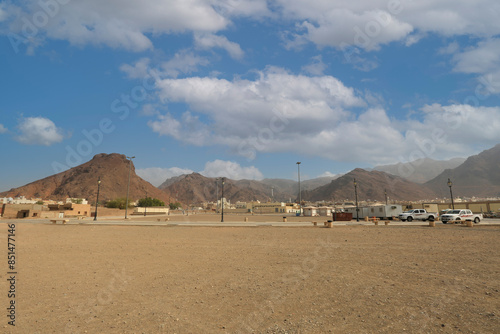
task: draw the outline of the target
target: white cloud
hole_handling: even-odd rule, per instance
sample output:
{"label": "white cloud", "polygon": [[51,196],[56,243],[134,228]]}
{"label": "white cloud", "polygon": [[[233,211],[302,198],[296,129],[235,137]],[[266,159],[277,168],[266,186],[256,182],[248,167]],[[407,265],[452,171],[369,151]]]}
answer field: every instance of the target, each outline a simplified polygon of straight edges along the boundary
{"label": "white cloud", "polygon": [[0,124],[0,134],[6,133],[8,130],[9,129],[5,128],[3,124]]}
{"label": "white cloud", "polygon": [[160,114],[157,107],[155,105],[149,104],[144,104],[139,113],[140,115],[145,116],[159,116]]}
{"label": "white cloud", "polygon": [[[422,108],[424,112],[424,118],[421,122],[415,121],[409,121],[399,125],[406,129],[405,138],[406,155],[418,151],[421,156],[416,156],[415,158],[422,158],[428,156],[441,159],[440,160],[452,158],[458,156],[467,156],[475,153],[475,149],[474,144],[480,143],[486,147],[491,147],[500,142],[500,107],[475,107],[468,105],[457,104],[444,106],[439,104],[427,105]],[[467,136],[462,135],[467,132]],[[411,161],[416,159],[406,159]]]}
{"label": "white cloud", "polygon": [[[377,50],[383,45],[393,42],[401,42],[410,45],[429,33],[445,36],[472,36],[482,38],[491,38],[500,34],[500,22],[498,18],[500,3],[496,0],[423,0],[419,1],[403,0],[362,0],[358,1],[292,0],[222,0],[218,1],[208,0],[112,0],[106,1],[88,0],[84,1],[70,1],[65,4],[59,4],[45,24],[39,25],[36,37],[66,40],[75,45],[95,44],[138,51],[154,48],[152,36],[187,32],[195,34],[198,46],[211,47],[220,47],[226,50],[235,58],[240,58],[243,54],[239,45],[218,34],[232,25],[242,17],[259,22],[264,20],[279,23],[295,24],[296,28],[291,34],[294,40],[291,44],[303,45],[307,41],[317,45],[341,48],[345,45],[353,45],[365,50]],[[25,24],[22,18],[32,19],[35,13],[45,13],[37,0],[26,1],[0,6],[0,20],[10,20],[9,32],[21,33]],[[277,31],[283,35],[288,32]]]}
{"label": "white cloud", "polygon": [[[88,0],[86,1],[72,1],[57,7],[57,15],[51,16],[47,23],[39,28],[50,38],[66,40],[75,45],[81,45],[92,44],[99,45],[103,44],[115,48],[122,48],[134,51],[142,51],[153,48],[153,44],[148,36],[152,34],[160,35],[172,33],[197,31],[202,32],[215,32],[225,28],[231,21],[222,15],[211,5],[211,1],[199,0],[145,0],[140,2],[133,0],[114,0],[108,1]],[[23,24],[21,17],[31,18],[36,12],[43,12],[37,0],[29,0],[24,3],[23,13],[18,14],[18,20],[13,23],[12,28],[16,31],[21,31]]]}
{"label": "white cloud", "polygon": [[428,33],[434,33],[449,37],[465,35],[483,38],[498,35],[500,31],[500,22],[497,17],[500,10],[500,3],[495,0],[479,0],[475,1],[463,0],[423,0],[419,1],[399,0],[395,1],[379,0],[368,0],[347,2],[315,0],[306,1],[298,0],[278,0],[284,17],[298,22],[295,38],[298,45],[303,44],[306,40],[321,46],[330,46],[344,49],[347,44],[367,50],[376,50],[382,45],[396,41],[403,42],[407,45],[412,45]]}
{"label": "white cloud", "polygon": [[[337,79],[330,76],[312,77],[292,75],[281,69],[269,68],[258,74],[256,81],[237,79],[230,81],[224,79],[195,77],[182,79],[165,79],[157,82],[160,99],[166,103],[186,103],[190,111],[184,113],[180,119],[171,114],[162,115],[156,120],[149,123],[153,131],[195,145],[206,145],[219,144],[226,145],[241,155],[248,156],[247,150],[273,152],[285,145],[287,149],[293,149],[286,144],[292,137],[303,137],[314,136],[326,125],[330,126],[347,119],[351,115],[344,108],[365,106],[363,99],[355,94],[353,89],[345,86]],[[203,115],[203,123],[196,114]]]}
{"label": "white cloud", "polygon": [[326,70],[327,66],[323,61],[321,55],[313,57],[312,56],[311,63],[302,67],[302,70],[309,74],[319,76],[319,75],[323,75],[325,70]]}
{"label": "white cloud", "polygon": [[210,63],[208,60],[193,53],[187,50],[181,50],[174,55],[171,59],[160,64],[159,68],[152,68],[150,65],[152,61],[148,58],[142,58],[132,64],[123,64],[119,67],[122,72],[126,73],[129,78],[134,79],[138,79],[148,77],[157,77],[159,76],[176,78],[182,74],[188,74],[197,71],[200,66],[206,66]]}
{"label": "white cloud", "polygon": [[229,16],[243,16],[264,17],[268,17],[273,15],[269,10],[267,4],[268,0],[220,0],[213,3],[214,7],[219,11],[217,12],[223,13]]}
{"label": "white cloud", "polygon": [[[256,180],[261,180],[264,178],[262,173],[254,166],[244,167],[237,163],[232,161],[215,160],[206,163],[203,171],[198,172],[206,177],[226,177],[235,180],[245,179]],[[168,179],[174,177],[186,174],[190,174],[194,172],[193,170],[178,167],[164,168],[152,167],[154,168],[145,168],[136,170],[137,175],[149,182],[155,186],[159,186]]]}
{"label": "white cloud", "polygon": [[198,48],[203,49],[221,48],[225,50],[229,53],[232,58],[237,59],[241,59],[244,54],[239,45],[239,44],[230,41],[225,37],[212,34],[201,34],[197,33],[199,34],[195,34],[195,43]]}
{"label": "white cloud", "polygon": [[477,47],[465,51],[455,56],[454,61],[456,62],[455,71],[466,73],[485,73],[500,68],[500,38],[496,39],[492,39],[484,41],[478,43]]}
{"label": "white cloud", "polygon": [[500,38],[493,38],[479,42],[477,46],[469,49],[457,54],[452,58],[455,63],[454,70],[458,72],[479,74],[478,81],[478,85],[475,90],[476,98],[483,99],[492,94],[500,94]]}
{"label": "white cloud", "polygon": [[165,136],[169,136],[186,143],[197,146],[202,146],[207,145],[210,135],[210,130],[204,123],[200,122],[198,116],[194,116],[189,112],[184,112],[180,120],[176,120],[169,112],[165,115],[159,115],[157,121],[149,121],[148,124],[152,129],[153,131]]}
{"label": "white cloud", "polygon": [[167,179],[185,174],[190,174],[194,172],[189,169],[185,169],[176,167],[166,168],[160,168],[154,167],[152,168],[137,169],[136,172],[140,177],[157,187],[167,180]]}
{"label": "white cloud", "polygon": [[[422,108],[421,120],[412,119],[405,121],[390,119],[383,107],[384,101],[369,92],[362,95],[331,76],[308,77],[301,75],[293,75],[279,68],[269,68],[259,73],[255,80],[236,79],[229,81],[224,79],[195,77],[180,79],[163,79],[157,82],[159,96],[164,103],[184,103],[189,110],[179,117],[174,114],[161,115],[148,125],[158,134],[172,137],[182,142],[199,146],[223,145],[229,148],[232,153],[253,160],[259,153],[290,152],[322,157],[338,161],[355,162],[370,162],[375,164],[392,163],[394,156],[402,157],[417,154],[440,159],[466,155],[474,152],[470,143],[475,142],[491,146],[500,141],[500,108],[477,108],[465,105],[429,105]],[[432,150],[425,150],[420,147],[436,134],[441,134],[432,145]],[[360,113],[355,111],[359,108],[366,108]]]}
{"label": "white cloud", "polygon": [[20,133],[15,139],[21,143],[31,145],[42,145],[49,146],[53,144],[61,142],[64,138],[62,130],[56,127],[56,125],[49,119],[41,117],[28,117],[22,119],[19,124],[18,127]]}
{"label": "white cloud", "polygon": [[173,58],[168,61],[162,63],[161,68],[164,75],[175,78],[181,74],[188,74],[197,71],[199,66],[206,66],[210,63],[208,60],[202,57],[196,55],[191,52],[185,50],[179,52],[175,54]]}
{"label": "white cloud", "polygon": [[340,174],[335,174],[328,171],[325,171],[325,172],[319,175],[318,178],[321,177],[336,177],[342,175]]}
{"label": "white cloud", "polygon": [[132,65],[127,64],[123,64],[120,66],[120,70],[126,73],[129,78],[134,79],[143,78],[149,75],[150,71],[149,65],[150,63],[150,59],[148,58],[141,58]]}
{"label": "white cloud", "polygon": [[453,42],[452,42],[446,46],[439,49],[438,52],[440,54],[455,54],[460,48],[459,44],[455,41]]}
{"label": "white cloud", "polygon": [[239,164],[235,162],[230,161],[214,160],[216,161],[206,162],[204,170],[199,173],[207,177],[226,177],[233,180],[247,179],[254,180],[261,180],[264,178],[262,173],[254,166],[247,167],[243,167]]}
{"label": "white cloud", "polygon": [[369,10],[358,13],[353,12],[347,9],[335,8],[316,15],[318,15],[312,22],[304,21],[300,27],[307,32],[303,37],[320,46],[325,46],[342,47],[345,45],[354,45],[366,50],[377,50],[383,44],[387,44],[394,41],[402,40],[412,32],[413,28],[410,24],[400,21],[387,12],[379,10],[369,11]]}

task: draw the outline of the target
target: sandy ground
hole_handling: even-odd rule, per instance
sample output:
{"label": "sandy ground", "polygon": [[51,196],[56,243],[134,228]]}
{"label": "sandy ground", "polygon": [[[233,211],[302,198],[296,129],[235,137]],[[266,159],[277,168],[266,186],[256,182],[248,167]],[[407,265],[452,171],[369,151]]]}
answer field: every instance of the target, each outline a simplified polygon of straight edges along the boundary
{"label": "sandy ground", "polygon": [[0,332],[15,333],[404,333],[500,333],[500,226],[479,226],[472,228],[456,225],[420,226],[336,226],[330,229],[321,227],[222,227],[65,225],[16,223],[16,328],[8,325],[7,238],[7,224],[2,221],[0,231],[0,286],[2,317]]}

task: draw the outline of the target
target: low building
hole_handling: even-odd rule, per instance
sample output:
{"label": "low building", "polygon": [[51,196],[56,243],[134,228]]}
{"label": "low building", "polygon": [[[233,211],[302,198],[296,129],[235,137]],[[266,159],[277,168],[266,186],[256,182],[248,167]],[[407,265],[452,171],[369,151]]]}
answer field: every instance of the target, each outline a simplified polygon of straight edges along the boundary
{"label": "low building", "polygon": [[87,204],[64,203],[66,204],[48,204],[48,210],[52,212],[58,212],[61,217],[61,213],[63,217],[79,217],[77,216],[90,217],[91,215],[91,205]]}
{"label": "low building", "polygon": [[82,198],[67,198],[66,201],[66,203],[84,204],[88,204],[88,201],[86,199]]}
{"label": "low building", "polygon": [[160,206],[157,206],[153,207],[135,207],[134,210],[133,215],[160,215],[169,214],[170,209],[168,208],[170,207]]}
{"label": "low building", "polygon": [[311,217],[315,216],[319,216],[318,209],[317,207],[309,206],[302,208],[303,212],[303,215],[306,216]]}
{"label": "low building", "polygon": [[1,209],[3,218],[13,219],[20,218],[43,218],[42,214],[44,209],[42,205],[36,204],[3,204]]}
{"label": "low building", "polygon": [[331,216],[332,214],[332,209],[331,207],[323,206],[318,208],[318,212],[319,216]]}
{"label": "low building", "polygon": [[287,213],[287,208],[286,203],[282,202],[267,202],[263,203],[259,202],[252,202],[252,211],[255,213],[263,214],[268,213],[266,214],[277,213]]}

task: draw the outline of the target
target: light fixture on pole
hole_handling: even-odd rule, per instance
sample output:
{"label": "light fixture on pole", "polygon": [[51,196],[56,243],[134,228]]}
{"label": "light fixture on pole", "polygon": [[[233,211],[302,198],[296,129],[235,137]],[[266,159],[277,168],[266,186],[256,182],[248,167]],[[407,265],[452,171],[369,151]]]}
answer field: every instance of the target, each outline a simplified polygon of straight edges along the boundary
{"label": "light fixture on pole", "polygon": [[296,163],[298,167],[298,179],[299,197],[299,215],[303,214],[302,213],[301,193],[300,176],[300,166],[301,162],[296,162]]}
{"label": "light fixture on pole", "polygon": [[221,222],[224,222],[224,189],[225,179],[226,178],[222,177],[222,183],[221,181],[222,189],[221,187],[222,192],[221,199],[221,209],[222,207],[221,214]]}
{"label": "light fixture on pole", "polygon": [[357,190],[357,184],[356,179],[354,179],[355,195],[356,212],[356,219],[358,223],[359,221],[359,209],[358,205]]}
{"label": "light fixture on pole", "polygon": [[129,171],[128,175],[127,192],[126,200],[125,211],[125,219],[127,219],[128,207],[129,194],[130,180],[131,169],[132,159],[136,158],[135,157],[135,156],[131,157],[126,157],[129,161]]}
{"label": "light fixture on pole", "polygon": [[96,205],[95,210],[94,221],[98,220],[97,219],[97,211],[99,195],[100,186],[101,182],[100,177],[98,179],[98,187],[97,192]]}
{"label": "light fixture on pole", "polygon": [[450,191],[451,202],[452,204],[452,209],[454,209],[454,203],[452,191],[452,183],[450,179],[451,178],[448,178],[448,182],[447,183],[449,187]]}

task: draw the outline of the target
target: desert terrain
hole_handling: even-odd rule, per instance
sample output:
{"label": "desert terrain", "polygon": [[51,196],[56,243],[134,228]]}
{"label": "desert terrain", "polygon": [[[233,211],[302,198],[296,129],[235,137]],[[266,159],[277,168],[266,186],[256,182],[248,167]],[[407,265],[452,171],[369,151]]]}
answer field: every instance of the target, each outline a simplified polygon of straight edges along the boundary
{"label": "desert terrain", "polygon": [[0,331],[7,333],[404,333],[498,333],[500,329],[500,227],[484,225],[470,227],[437,224],[435,228],[419,225],[304,227],[199,227],[177,226],[98,225],[89,221],[67,225],[16,221],[16,233],[17,271],[15,328],[7,324],[8,291],[7,272],[7,222],[2,220],[0,232],[1,259],[0,286],[3,315]]}

